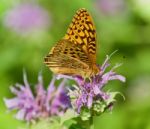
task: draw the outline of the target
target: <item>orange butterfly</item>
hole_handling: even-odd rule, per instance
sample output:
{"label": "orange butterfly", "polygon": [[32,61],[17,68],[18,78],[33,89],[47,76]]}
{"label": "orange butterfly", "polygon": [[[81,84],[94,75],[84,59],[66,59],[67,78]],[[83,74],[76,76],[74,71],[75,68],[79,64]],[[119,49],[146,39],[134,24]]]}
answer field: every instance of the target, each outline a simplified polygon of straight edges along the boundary
{"label": "orange butterfly", "polygon": [[89,78],[99,73],[100,69],[99,68],[96,64],[96,32],[92,19],[90,15],[87,11],[86,9],[81,9],[76,12],[76,13],[69,27],[65,36],[59,41],[57,43],[51,50],[48,55],[44,58],[44,62],[51,70],[52,71],[57,74],[72,75],[70,76],[78,75],[82,76],[84,78]]}

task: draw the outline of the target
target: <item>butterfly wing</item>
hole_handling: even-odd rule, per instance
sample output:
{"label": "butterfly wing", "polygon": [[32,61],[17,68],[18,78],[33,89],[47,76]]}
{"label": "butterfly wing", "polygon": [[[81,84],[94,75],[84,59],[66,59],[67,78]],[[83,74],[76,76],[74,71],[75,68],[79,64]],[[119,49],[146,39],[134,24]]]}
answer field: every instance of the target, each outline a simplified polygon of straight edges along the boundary
{"label": "butterfly wing", "polygon": [[77,44],[72,44],[70,41],[62,39],[53,47],[49,54],[45,57],[44,61],[47,66],[55,73],[71,75],[77,75],[84,71],[85,69],[89,69],[90,61],[89,61],[87,56],[83,50],[82,51],[81,47],[76,45]]}
{"label": "butterfly wing", "polygon": [[77,11],[72,20],[72,22],[69,27],[65,36],[64,35],[64,39],[70,40],[73,43],[81,46],[83,51],[87,54],[88,57],[92,64],[96,64],[96,32],[95,27],[93,23],[92,17],[90,15],[87,11],[86,9],[81,9]]}
{"label": "butterfly wing", "polygon": [[58,42],[52,49],[49,54],[45,57],[45,63],[54,73],[72,75],[79,75],[88,77],[98,72],[98,69],[96,65],[96,33],[94,25],[91,17],[89,13],[84,9],[79,9],[81,10],[78,10],[73,18],[72,22],[69,27],[66,34],[63,39]]}

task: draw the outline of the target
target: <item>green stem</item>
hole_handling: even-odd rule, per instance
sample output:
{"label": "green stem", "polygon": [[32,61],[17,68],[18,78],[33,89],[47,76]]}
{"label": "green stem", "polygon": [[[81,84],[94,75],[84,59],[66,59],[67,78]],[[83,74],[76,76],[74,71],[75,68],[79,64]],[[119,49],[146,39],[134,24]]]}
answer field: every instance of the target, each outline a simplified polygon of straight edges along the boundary
{"label": "green stem", "polygon": [[83,124],[82,128],[83,126],[84,128],[85,129],[94,129],[93,118],[94,117],[90,117],[89,120],[85,121],[81,121],[84,123],[79,123],[82,125]]}
{"label": "green stem", "polygon": [[94,129],[93,118],[94,117],[90,117],[89,121],[89,125],[90,129]]}

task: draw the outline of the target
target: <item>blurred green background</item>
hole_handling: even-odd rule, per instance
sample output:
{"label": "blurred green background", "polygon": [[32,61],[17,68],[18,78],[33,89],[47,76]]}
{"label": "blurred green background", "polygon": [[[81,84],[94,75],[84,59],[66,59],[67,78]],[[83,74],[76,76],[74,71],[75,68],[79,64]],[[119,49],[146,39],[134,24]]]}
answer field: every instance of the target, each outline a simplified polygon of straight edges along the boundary
{"label": "blurred green background", "polygon": [[111,59],[111,64],[119,63],[123,63],[123,65],[117,69],[117,72],[123,75],[127,78],[126,83],[123,84],[118,81],[110,82],[107,88],[113,91],[117,90],[121,92],[125,95],[126,99],[125,101],[120,97],[118,97],[112,113],[105,113],[99,117],[95,118],[94,124],[96,129],[150,129],[150,0],[70,0],[59,0],[61,1],[53,0],[0,0],[0,129],[17,129],[18,126],[23,126],[25,123],[17,121],[13,116],[13,112],[8,114],[5,106],[3,100],[4,97],[8,98],[13,96],[10,92],[9,87],[17,82],[23,84],[23,67],[27,72],[29,81],[32,85],[36,83],[39,71],[42,71],[45,84],[47,86],[51,78],[51,73],[43,63],[43,58],[49,51],[53,44],[63,37],[76,11],[80,8],[86,8],[92,15],[97,31],[97,45],[98,43],[97,63],[101,64],[104,60],[106,55],[111,53],[116,50],[119,50]]}

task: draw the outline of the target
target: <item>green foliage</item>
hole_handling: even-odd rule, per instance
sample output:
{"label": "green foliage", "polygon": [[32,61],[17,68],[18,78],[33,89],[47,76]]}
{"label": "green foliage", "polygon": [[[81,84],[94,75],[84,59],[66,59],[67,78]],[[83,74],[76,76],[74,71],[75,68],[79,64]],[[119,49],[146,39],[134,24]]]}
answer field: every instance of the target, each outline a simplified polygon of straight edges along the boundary
{"label": "green foliage", "polygon": [[88,108],[84,107],[83,108],[81,111],[80,115],[82,120],[84,121],[89,120],[89,119],[91,116],[91,112]]}
{"label": "green foliage", "polygon": [[83,121],[87,121],[88,120],[93,116],[99,116],[106,111],[111,111],[111,106],[114,106],[110,104],[113,104],[116,100],[116,95],[120,94],[124,99],[124,97],[121,93],[117,92],[108,92],[109,94],[109,99],[103,100],[98,100],[94,103],[93,104],[91,109],[89,109],[86,107],[82,107],[80,114],[80,116]]}
{"label": "green foliage", "polygon": [[48,119],[46,118],[47,119],[42,119],[35,122],[34,120],[34,122],[29,124],[24,127],[20,127],[17,129],[71,129],[79,127],[77,126],[82,126],[78,124],[76,120],[77,118],[78,120],[77,115],[74,114],[76,113],[72,111],[74,110],[68,110],[63,116],[57,117],[52,117]]}

